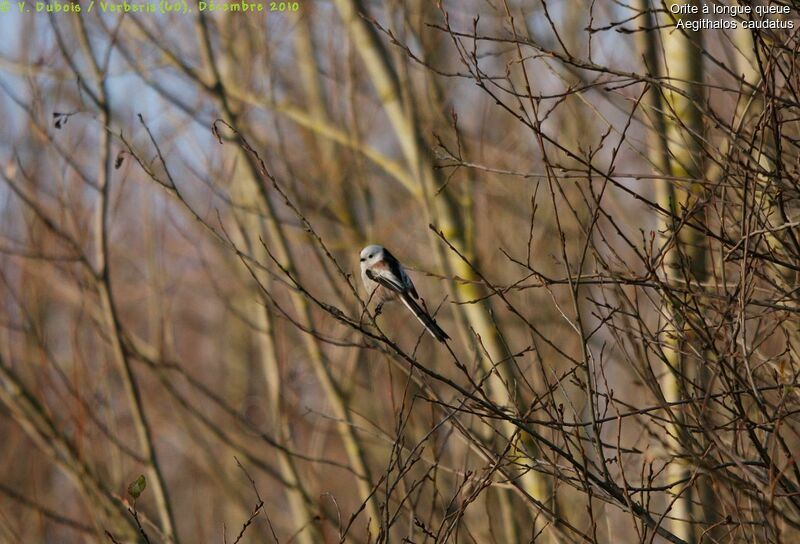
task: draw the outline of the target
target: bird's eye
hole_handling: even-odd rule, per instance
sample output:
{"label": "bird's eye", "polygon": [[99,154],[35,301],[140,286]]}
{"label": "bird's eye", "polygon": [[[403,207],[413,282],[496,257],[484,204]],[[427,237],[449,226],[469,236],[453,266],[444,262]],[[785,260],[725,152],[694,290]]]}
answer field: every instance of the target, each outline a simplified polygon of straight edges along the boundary
{"label": "bird's eye", "polygon": [[366,259],[365,258],[361,258],[360,261],[360,262],[364,262]]}
{"label": "bird's eye", "polygon": [[369,257],[370,258],[374,257],[374,254],[370,254]]}

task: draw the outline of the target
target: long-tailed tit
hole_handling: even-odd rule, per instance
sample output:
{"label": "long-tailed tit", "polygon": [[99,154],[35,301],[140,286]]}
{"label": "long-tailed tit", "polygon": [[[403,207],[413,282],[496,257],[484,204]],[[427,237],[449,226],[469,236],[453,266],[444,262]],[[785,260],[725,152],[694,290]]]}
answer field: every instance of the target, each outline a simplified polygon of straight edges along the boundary
{"label": "long-tailed tit", "polygon": [[404,305],[409,309],[432,336],[441,342],[445,342],[449,337],[423,307],[424,303],[419,297],[413,283],[398,260],[386,249],[378,245],[371,245],[364,248],[360,254],[360,265],[362,280],[371,300],[375,300],[379,303],[376,310],[378,314],[384,303],[399,298]]}

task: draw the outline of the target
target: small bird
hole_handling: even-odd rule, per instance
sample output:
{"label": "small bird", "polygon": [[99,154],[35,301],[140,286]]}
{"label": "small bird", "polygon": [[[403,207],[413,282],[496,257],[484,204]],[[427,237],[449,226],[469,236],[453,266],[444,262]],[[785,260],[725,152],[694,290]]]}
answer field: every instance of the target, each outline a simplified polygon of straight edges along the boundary
{"label": "small bird", "polygon": [[445,342],[449,337],[423,307],[424,303],[419,297],[413,283],[398,260],[384,247],[377,245],[369,245],[360,252],[360,264],[362,281],[371,299],[377,300],[376,314],[379,314],[384,303],[399,298],[434,338],[441,342]]}

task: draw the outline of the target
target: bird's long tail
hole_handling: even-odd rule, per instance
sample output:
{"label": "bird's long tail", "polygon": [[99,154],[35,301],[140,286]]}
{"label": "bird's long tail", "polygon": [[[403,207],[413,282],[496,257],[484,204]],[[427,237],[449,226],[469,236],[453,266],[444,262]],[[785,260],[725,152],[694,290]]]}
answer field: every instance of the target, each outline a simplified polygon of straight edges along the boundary
{"label": "bird's long tail", "polygon": [[421,307],[417,301],[412,298],[409,294],[403,293],[399,297],[405,305],[417,318],[430,334],[440,342],[444,342],[449,339],[449,337],[430,315]]}

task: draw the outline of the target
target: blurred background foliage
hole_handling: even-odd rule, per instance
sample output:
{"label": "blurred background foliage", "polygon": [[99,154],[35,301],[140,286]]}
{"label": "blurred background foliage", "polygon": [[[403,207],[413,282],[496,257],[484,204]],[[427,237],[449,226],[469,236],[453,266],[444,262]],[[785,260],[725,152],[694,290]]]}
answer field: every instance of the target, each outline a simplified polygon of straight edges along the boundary
{"label": "blurred background foliage", "polygon": [[[798,313],[798,43],[796,32],[729,30],[686,34],[661,2],[317,0],[286,3],[288,11],[251,13],[115,14],[6,13],[0,16],[0,110],[3,118],[0,252],[0,540],[10,542],[582,542],[788,542],[798,535],[800,504],[797,427]],[[358,276],[357,252],[369,242],[385,245],[407,266],[420,293],[453,340],[446,346],[435,343],[398,303],[374,321]],[[143,472],[148,485],[134,505],[126,490]]]}

